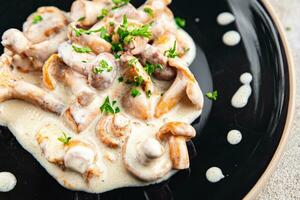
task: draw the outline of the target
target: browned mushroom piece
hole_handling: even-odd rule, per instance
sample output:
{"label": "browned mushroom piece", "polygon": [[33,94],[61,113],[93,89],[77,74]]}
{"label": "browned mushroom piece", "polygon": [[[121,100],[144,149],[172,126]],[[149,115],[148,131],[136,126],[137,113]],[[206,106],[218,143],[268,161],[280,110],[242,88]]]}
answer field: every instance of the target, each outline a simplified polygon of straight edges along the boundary
{"label": "browned mushroom piece", "polygon": [[84,26],[91,26],[97,22],[97,18],[100,14],[102,9],[111,7],[111,2],[107,1],[95,1],[81,0],[78,0],[74,1],[71,7],[71,17],[73,21],[80,21],[80,23]]}
{"label": "browned mushroom piece", "polygon": [[187,141],[196,136],[196,132],[194,128],[190,125],[182,122],[169,122],[160,128],[160,129],[156,136],[161,141],[167,141],[167,142],[169,146],[170,154],[170,158],[172,161],[172,165],[174,169],[178,169],[179,170],[189,168],[189,156],[186,144]]}
{"label": "browned mushroom piece", "polygon": [[154,181],[159,179],[166,175],[170,171],[172,166],[167,149],[164,148],[159,141],[144,134],[140,133],[139,128],[134,128],[131,134],[128,138],[123,148],[122,155],[123,160],[125,164],[126,169],[139,179],[143,181]]}
{"label": "browned mushroom piece", "polygon": [[96,127],[96,134],[99,139],[106,145],[111,148],[119,148],[124,142],[124,141],[131,131],[131,127],[130,120],[123,114],[118,113],[120,114],[111,115],[102,117],[99,121]]}
{"label": "browned mushroom piece", "polygon": [[4,32],[1,43],[4,47],[9,49],[11,51],[16,54],[20,54],[24,53],[24,51],[28,49],[31,44],[27,38],[26,38],[22,32],[16,29],[8,29],[8,30]]}
{"label": "browned mushroom piece", "polygon": [[144,91],[140,88],[136,88],[136,90],[138,90],[140,94],[139,96],[133,97],[130,90],[127,91],[122,98],[121,102],[124,109],[127,113],[139,119],[146,120],[151,118],[153,114],[152,115],[151,107],[152,107],[150,99],[149,99]]}
{"label": "browned mushroom piece", "polygon": [[52,112],[58,115],[62,114],[65,108],[65,105],[60,100],[56,98],[51,94],[47,92],[33,84],[26,82],[25,81],[13,78],[11,74],[9,73],[4,72],[0,72],[0,102],[3,102],[8,100],[15,99],[23,100],[38,106],[45,110]]}
{"label": "browned mushroom piece", "polygon": [[[88,30],[92,32],[88,34],[81,33],[83,34],[79,35],[77,34],[78,30],[81,27],[77,27],[78,22],[77,22],[69,25],[68,32],[68,38],[74,43],[81,44],[79,45],[90,47],[92,51],[96,54],[99,54],[103,52],[111,52],[111,44],[99,36],[99,31],[96,30],[95,28],[90,28],[92,29]],[[97,32],[93,33],[92,31],[97,31]]]}
{"label": "browned mushroom piece", "polygon": [[169,65],[176,68],[177,70],[177,74],[176,78],[171,86],[164,94],[159,101],[155,110],[155,117],[159,118],[159,117],[168,112],[178,104],[185,95],[189,98],[191,102],[197,109],[201,110],[203,106],[203,95],[201,90],[196,80],[193,75],[188,68],[183,65],[178,59],[173,59],[169,61]]}
{"label": "browned mushroom piece", "polygon": [[[28,40],[34,44],[42,42],[51,38],[54,36],[67,26],[68,22],[68,20],[65,15],[65,13],[58,9],[59,8],[49,6],[51,7],[42,7],[38,8],[37,12],[34,13],[29,16],[23,26],[23,30],[24,34]],[[34,20],[38,17],[40,20],[36,22]]]}

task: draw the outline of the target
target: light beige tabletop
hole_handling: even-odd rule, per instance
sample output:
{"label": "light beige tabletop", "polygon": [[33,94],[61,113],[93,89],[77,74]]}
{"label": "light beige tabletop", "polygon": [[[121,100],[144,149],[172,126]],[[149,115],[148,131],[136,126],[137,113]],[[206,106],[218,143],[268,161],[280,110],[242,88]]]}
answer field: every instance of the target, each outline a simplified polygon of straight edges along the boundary
{"label": "light beige tabletop", "polygon": [[258,197],[257,200],[300,200],[300,97],[299,99],[300,91],[300,22],[300,0],[269,0],[274,9],[286,30],[286,34],[293,54],[295,65],[297,83],[296,108],[295,118],[293,125],[292,132],[288,143],[281,159],[276,170],[269,180],[267,185]]}

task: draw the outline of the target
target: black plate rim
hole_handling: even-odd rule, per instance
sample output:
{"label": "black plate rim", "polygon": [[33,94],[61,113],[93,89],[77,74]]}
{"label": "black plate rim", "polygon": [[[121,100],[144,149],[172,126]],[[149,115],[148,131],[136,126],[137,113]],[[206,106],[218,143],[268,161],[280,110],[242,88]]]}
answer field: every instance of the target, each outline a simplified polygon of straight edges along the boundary
{"label": "black plate rim", "polygon": [[254,200],[266,185],[268,180],[275,170],[284,150],[290,135],[292,127],[292,123],[294,118],[295,112],[296,90],[296,86],[295,67],[292,54],[288,44],[288,41],[283,26],[280,21],[274,9],[271,4],[268,0],[260,0],[260,2],[273,21],[273,26],[277,29],[279,36],[279,40],[281,40],[283,51],[286,55],[287,64],[289,80],[289,94],[288,111],[286,119],[285,125],[280,141],[272,158],[265,170],[261,176],[252,188],[247,194],[244,198],[244,200]]}

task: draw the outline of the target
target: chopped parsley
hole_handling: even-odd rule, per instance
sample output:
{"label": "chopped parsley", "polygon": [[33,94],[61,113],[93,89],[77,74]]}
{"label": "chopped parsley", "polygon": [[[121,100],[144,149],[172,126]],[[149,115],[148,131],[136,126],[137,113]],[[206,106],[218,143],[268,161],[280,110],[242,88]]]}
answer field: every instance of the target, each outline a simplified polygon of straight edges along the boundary
{"label": "chopped parsley", "polygon": [[110,101],[109,96],[107,96],[104,101],[100,108],[100,111],[105,114],[116,114],[120,112],[120,108],[116,106],[117,101],[116,103],[116,101],[112,101],[112,104]]}
{"label": "chopped parsley", "polygon": [[206,95],[208,99],[216,101],[218,97],[218,91],[212,91],[214,92],[210,92],[206,93]]}
{"label": "chopped parsley", "polygon": [[124,76],[123,78],[122,76],[118,78],[118,82],[120,83],[124,81]]}
{"label": "chopped parsley", "polygon": [[89,53],[93,51],[88,47],[81,47],[73,45],[72,46],[73,50],[78,53]]}
{"label": "chopped parsley", "polygon": [[183,28],[184,28],[186,24],[186,20],[182,18],[178,17],[175,17],[175,21],[178,27]]}
{"label": "chopped parsley", "polygon": [[157,69],[161,69],[163,68],[162,65],[158,64],[152,64],[148,62],[147,61],[144,67],[144,70],[151,76],[156,70]]}
{"label": "chopped parsley", "polygon": [[147,98],[150,98],[152,95],[152,93],[149,89],[146,93]]}
{"label": "chopped parsley", "polygon": [[137,58],[133,58],[128,61],[128,65],[132,67],[133,66],[136,64],[137,64],[138,60]]}
{"label": "chopped parsley", "polygon": [[103,27],[99,28],[100,29],[92,30],[87,30],[80,28],[72,27],[73,31],[74,30],[77,37],[81,36],[82,34],[91,35],[89,34],[94,33],[101,32],[99,33],[103,32],[103,29],[107,30]]}
{"label": "chopped parsley", "polygon": [[87,61],[85,60],[80,61],[83,63],[87,63]]}
{"label": "chopped parsley", "polygon": [[35,15],[33,18],[32,24],[36,24],[42,21],[43,19],[41,15]]}
{"label": "chopped parsley", "polygon": [[125,5],[129,3],[131,1],[129,0],[112,0],[112,2],[116,5],[111,9],[116,9]]}
{"label": "chopped parsley", "polygon": [[108,33],[106,28],[104,27],[103,27],[99,29],[100,35],[100,37],[110,43],[112,42],[112,38]]}
{"label": "chopped parsley", "polygon": [[134,76],[133,80],[134,82],[133,83],[136,87],[141,86],[144,82],[144,78],[143,80],[142,76]]}
{"label": "chopped parsley", "polygon": [[77,20],[79,22],[85,20],[85,17],[82,17]]}
{"label": "chopped parsley", "polygon": [[134,88],[133,89],[132,88],[130,92],[132,97],[136,97],[142,94],[140,92],[138,89]]}
{"label": "chopped parsley", "polygon": [[147,13],[149,16],[153,17],[154,16],[154,12],[153,9],[149,8],[150,7],[146,7],[143,9],[145,13]]}
{"label": "chopped parsley", "polygon": [[285,27],[286,31],[291,31],[291,27],[286,27],[286,29]]}
{"label": "chopped parsley", "polygon": [[130,32],[130,35],[135,36],[139,36],[143,37],[150,38],[152,35],[150,27],[150,25],[143,25],[142,27],[135,29]]}
{"label": "chopped parsley", "polygon": [[104,8],[101,10],[101,14],[96,18],[99,20],[101,20],[108,15],[109,11],[110,10]]}
{"label": "chopped parsley", "polygon": [[61,137],[57,138],[59,141],[66,145],[66,144],[70,143],[69,142],[72,138],[68,136],[67,136],[65,132],[63,132],[63,135]]}
{"label": "chopped parsley", "polygon": [[176,40],[175,39],[173,47],[166,51],[165,51],[164,55],[168,57],[169,58],[174,58],[179,56],[179,55],[176,50],[177,44]]}
{"label": "chopped parsley", "polygon": [[115,52],[123,51],[123,45],[121,43],[117,42],[113,42],[112,44],[111,42],[112,47],[112,51]]}
{"label": "chopped parsley", "polygon": [[96,74],[100,74],[104,72],[104,71],[111,72],[113,68],[113,67],[108,65],[108,64],[105,60],[101,60],[99,63],[99,66],[93,68],[93,72]]}

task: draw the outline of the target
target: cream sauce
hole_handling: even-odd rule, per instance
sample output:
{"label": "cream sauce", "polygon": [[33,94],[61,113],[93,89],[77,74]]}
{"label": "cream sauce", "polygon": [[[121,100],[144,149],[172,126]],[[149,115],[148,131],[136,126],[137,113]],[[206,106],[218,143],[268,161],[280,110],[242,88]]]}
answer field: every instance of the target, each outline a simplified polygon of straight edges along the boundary
{"label": "cream sauce", "polygon": [[236,130],[232,130],[228,132],[227,136],[227,140],[230,144],[235,145],[239,144],[240,143],[242,139],[242,135],[240,131]]}
{"label": "cream sauce", "polygon": [[13,190],[17,183],[17,179],[16,178],[12,173],[8,172],[0,172],[0,192],[8,192],[12,190]]}
{"label": "cream sauce", "polygon": [[232,106],[236,108],[242,108],[246,106],[248,102],[248,100],[252,93],[252,89],[250,85],[250,84],[252,81],[252,75],[249,73],[245,73],[241,75],[240,80],[243,85],[239,88],[232,98],[231,101]]}
{"label": "cream sauce", "polygon": [[221,169],[217,167],[213,167],[209,168],[206,172],[206,177],[209,182],[214,183],[218,182],[222,179],[225,178]]}
{"label": "cream sauce", "polygon": [[235,21],[235,16],[232,14],[228,12],[224,12],[220,14],[217,17],[217,21],[219,25],[225,26],[230,24]]}
{"label": "cream sauce", "polygon": [[[63,121],[62,118],[41,109],[31,104],[17,100],[10,100],[0,104],[0,122],[2,126],[7,126],[14,135],[20,144],[37,159],[40,163],[48,172],[52,176],[63,186],[72,190],[78,190],[93,193],[100,193],[117,188],[131,186],[143,186],[163,181],[172,175],[177,171],[171,171],[162,178],[156,181],[148,182],[144,182],[137,179],[127,171],[122,160],[121,149],[114,150],[103,144],[95,135],[95,128],[96,124],[102,116],[99,114],[97,118],[89,125],[89,127],[79,134],[74,133]],[[105,172],[99,177],[90,178],[88,185],[84,180],[81,175],[69,170],[64,171],[56,165],[48,162],[35,138],[36,134],[40,129],[49,124],[54,125],[73,139],[82,139],[90,141],[94,144],[97,154],[97,158],[96,165],[102,166],[104,164],[106,167]],[[142,121],[130,116],[131,120],[141,125],[140,129],[145,137],[153,137],[162,125],[170,121],[178,121],[191,123],[201,114],[201,110],[195,109],[187,99],[183,99],[179,104],[168,113],[157,119],[151,119],[146,122]],[[111,88],[97,93],[103,99],[108,96],[117,101],[121,111],[125,110],[120,106],[122,94],[120,91],[124,91],[125,84],[121,84],[116,80]],[[29,74],[24,74],[15,70],[13,73],[15,77],[20,77],[29,82],[41,85],[40,76]],[[62,86],[58,86],[52,93],[60,97],[63,101],[68,102],[72,101],[68,90]],[[184,59],[186,63],[191,63],[195,56],[196,52],[195,44],[192,44],[189,53]],[[161,92],[156,92],[152,97],[154,106],[160,97]],[[186,37],[186,41],[193,42],[189,35],[183,31],[180,33]]]}
{"label": "cream sauce", "polygon": [[236,46],[241,41],[241,37],[239,33],[236,31],[232,31],[234,30],[230,31],[229,31],[224,34],[222,40],[223,38],[223,43],[228,46]]}

